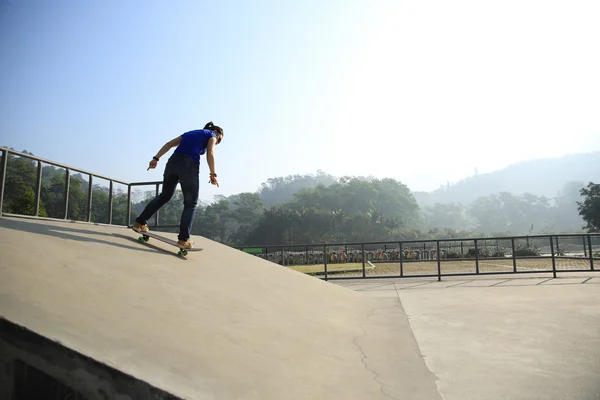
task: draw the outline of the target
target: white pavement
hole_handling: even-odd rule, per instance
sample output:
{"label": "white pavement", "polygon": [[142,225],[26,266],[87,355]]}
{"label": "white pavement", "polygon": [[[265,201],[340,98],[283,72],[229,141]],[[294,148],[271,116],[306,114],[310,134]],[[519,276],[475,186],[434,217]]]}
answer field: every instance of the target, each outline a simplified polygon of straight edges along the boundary
{"label": "white pavement", "polygon": [[540,276],[462,277],[442,280],[408,279],[357,281],[336,281],[340,285],[375,298],[388,298],[401,303],[409,319],[411,327],[429,368],[436,375],[439,391],[445,400],[534,400],[583,400],[600,399],[600,272],[564,274],[553,280],[552,275]]}

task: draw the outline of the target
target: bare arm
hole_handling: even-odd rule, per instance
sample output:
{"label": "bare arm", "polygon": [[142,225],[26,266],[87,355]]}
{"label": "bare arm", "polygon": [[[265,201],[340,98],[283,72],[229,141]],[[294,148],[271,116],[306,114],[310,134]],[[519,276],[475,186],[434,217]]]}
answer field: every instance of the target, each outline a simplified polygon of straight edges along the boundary
{"label": "bare arm", "polygon": [[216,138],[212,137],[208,140],[207,146],[207,150],[206,155],[207,161],[210,171],[211,174],[215,174],[215,167],[214,150],[216,142]]}
{"label": "bare arm", "polygon": [[179,145],[181,141],[181,136],[177,136],[179,137],[173,139],[169,142],[165,143],[156,155],[150,162],[147,170],[155,168],[157,165],[157,159],[159,159],[165,154],[173,147],[175,147]]}
{"label": "bare arm", "polygon": [[179,136],[164,144],[163,146],[156,155],[156,158],[160,158],[170,150],[170,149],[179,145],[181,141],[181,136]]}

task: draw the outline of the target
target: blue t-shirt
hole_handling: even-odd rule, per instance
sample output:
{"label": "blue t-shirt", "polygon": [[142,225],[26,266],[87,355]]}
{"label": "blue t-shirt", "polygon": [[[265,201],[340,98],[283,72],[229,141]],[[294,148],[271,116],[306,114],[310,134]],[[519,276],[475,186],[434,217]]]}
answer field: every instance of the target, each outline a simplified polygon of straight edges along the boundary
{"label": "blue t-shirt", "polygon": [[200,130],[194,130],[187,132],[182,135],[182,139],[179,145],[175,150],[174,153],[184,154],[191,157],[199,164],[201,155],[205,154],[208,140],[212,137],[217,137],[213,131],[206,129],[202,129]]}

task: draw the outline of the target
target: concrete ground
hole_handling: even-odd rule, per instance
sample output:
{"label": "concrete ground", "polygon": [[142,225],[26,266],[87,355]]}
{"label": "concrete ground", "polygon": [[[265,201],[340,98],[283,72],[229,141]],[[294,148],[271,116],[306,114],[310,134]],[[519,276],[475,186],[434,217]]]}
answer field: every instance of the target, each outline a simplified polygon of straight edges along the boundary
{"label": "concrete ground", "polygon": [[445,400],[556,399],[600,399],[600,277],[598,273],[580,274],[559,275],[555,280],[552,276],[518,277],[474,277],[446,279],[442,281],[420,279],[353,281],[331,281],[370,297],[393,299],[405,309],[411,327],[428,367],[436,375],[438,390]]}

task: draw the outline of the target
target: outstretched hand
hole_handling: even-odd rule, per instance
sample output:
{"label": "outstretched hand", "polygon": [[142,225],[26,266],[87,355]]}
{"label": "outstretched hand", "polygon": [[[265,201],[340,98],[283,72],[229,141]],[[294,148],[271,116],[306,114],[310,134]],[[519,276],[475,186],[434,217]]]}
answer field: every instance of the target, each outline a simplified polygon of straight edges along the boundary
{"label": "outstretched hand", "polygon": [[217,186],[218,188],[219,186],[219,184],[217,179],[216,176],[212,175],[210,175],[210,179],[209,183],[210,183]]}
{"label": "outstretched hand", "polygon": [[158,162],[154,159],[150,161],[149,166],[147,170],[148,171],[150,169],[154,169],[157,165]]}

